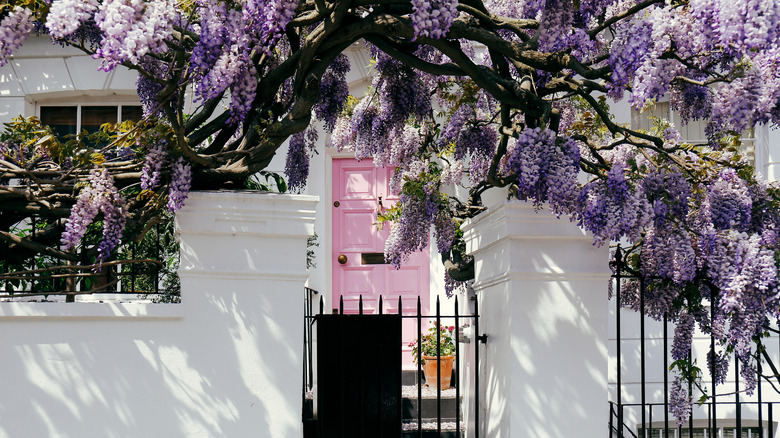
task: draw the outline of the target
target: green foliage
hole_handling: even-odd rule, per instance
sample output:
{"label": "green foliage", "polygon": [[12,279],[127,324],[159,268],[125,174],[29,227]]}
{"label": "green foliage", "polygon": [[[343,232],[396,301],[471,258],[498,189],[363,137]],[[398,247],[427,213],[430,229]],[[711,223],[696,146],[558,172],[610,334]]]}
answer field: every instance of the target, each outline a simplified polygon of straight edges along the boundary
{"label": "green foliage", "polygon": [[[286,193],[287,189],[287,184],[283,177],[279,173],[263,170],[248,178],[246,184],[246,188],[251,190],[270,191],[275,191],[279,193]],[[261,181],[261,177],[265,179]]]}
{"label": "green foliage", "polygon": [[437,349],[437,330],[433,321],[430,321],[432,325],[429,329],[427,334],[421,335],[421,347],[417,345],[416,340],[408,345],[412,348],[412,352],[415,363],[424,363],[423,357],[449,356],[453,355],[455,351],[455,347],[452,334],[455,329],[454,326],[445,327],[440,325],[438,332],[440,339],[440,343]]}
{"label": "green foliage", "polygon": [[[591,106],[584,98],[578,96],[574,96],[568,100],[574,113],[574,120],[568,128],[566,132],[567,135],[578,135],[585,136],[592,139],[605,139],[612,136],[609,130],[599,114]],[[598,108],[606,114],[610,114],[610,120],[615,117],[610,113],[606,96],[602,95],[597,98]]]}
{"label": "green foliage", "polygon": [[159,260],[163,264],[157,269],[151,263],[137,264],[123,264],[120,273],[122,277],[122,289],[137,292],[142,298],[151,299],[155,302],[172,303],[177,303],[181,301],[180,281],[177,272],[180,260],[179,253],[179,244],[174,235],[174,229],[172,217],[150,228],[150,229],[139,242],[135,242],[122,246],[117,255],[118,260],[145,259]]}
{"label": "green foliage", "polygon": [[316,255],[313,249],[320,246],[317,233],[315,232],[313,236],[309,237],[307,240],[307,252],[306,261],[307,269],[316,268],[316,263],[315,261]]}

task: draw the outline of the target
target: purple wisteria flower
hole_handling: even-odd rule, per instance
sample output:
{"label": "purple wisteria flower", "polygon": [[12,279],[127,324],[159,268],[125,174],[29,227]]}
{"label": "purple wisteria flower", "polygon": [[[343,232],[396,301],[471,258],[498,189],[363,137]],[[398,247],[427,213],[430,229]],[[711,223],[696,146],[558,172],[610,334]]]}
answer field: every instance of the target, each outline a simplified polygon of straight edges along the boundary
{"label": "purple wisteria flower", "polygon": [[173,24],[179,20],[178,10],[173,0],[160,0],[153,2],[146,2],[142,0],[106,0],[99,7],[95,15],[95,22],[103,33],[103,39],[94,57],[103,61],[102,68],[107,71],[111,71],[120,63],[126,61],[137,63],[146,53],[160,53],[166,49],[165,41],[170,37],[173,31]]}
{"label": "purple wisteria flower", "polygon": [[191,185],[192,173],[191,166],[185,161],[183,157],[179,157],[172,163],[172,173],[167,206],[170,212],[174,213],[183,207],[185,201],[188,196]]}
{"label": "purple wisteria flower", "polygon": [[112,250],[119,244],[125,225],[127,210],[126,202],[115,186],[113,179],[105,168],[96,169],[90,172],[87,184],[81,191],[65,225],[65,230],[62,235],[61,241],[64,251],[74,248],[80,243],[86,232],[89,225],[93,223],[99,213],[103,213],[103,236],[98,246],[98,262],[108,259]]}
{"label": "purple wisteria flower", "polygon": [[0,22],[0,67],[6,64],[9,56],[15,52],[21,45],[34,28],[34,21],[31,9],[14,6],[12,10]]}
{"label": "purple wisteria flower", "polygon": [[412,0],[412,11],[410,18],[414,27],[414,33],[415,39],[421,36],[437,39],[444,38],[448,31],[453,21],[458,15],[457,9],[458,0]]}
{"label": "purple wisteria flower", "polygon": [[141,178],[141,186],[142,190],[153,190],[159,183],[161,170],[168,160],[168,155],[166,150],[167,140],[159,139],[150,144],[149,148],[144,161]]}
{"label": "purple wisteria flower", "polygon": [[92,18],[99,5],[96,0],[52,0],[46,24],[47,29],[53,38],[64,38],[74,33],[86,21]]}
{"label": "purple wisteria flower", "polygon": [[346,76],[350,69],[349,58],[344,54],[340,54],[334,60],[326,71],[322,78],[320,87],[319,100],[313,109],[318,119],[323,120],[326,131],[333,131],[337,119],[345,107],[349,92]]}

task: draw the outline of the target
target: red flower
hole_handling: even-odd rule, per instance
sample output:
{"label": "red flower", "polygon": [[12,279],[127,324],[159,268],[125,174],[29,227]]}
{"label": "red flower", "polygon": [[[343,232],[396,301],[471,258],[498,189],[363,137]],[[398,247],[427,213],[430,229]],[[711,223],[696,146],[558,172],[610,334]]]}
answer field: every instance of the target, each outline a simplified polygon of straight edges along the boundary
{"label": "red flower", "polygon": [[449,328],[448,326],[448,329],[451,333],[455,328],[454,326],[450,326]]}

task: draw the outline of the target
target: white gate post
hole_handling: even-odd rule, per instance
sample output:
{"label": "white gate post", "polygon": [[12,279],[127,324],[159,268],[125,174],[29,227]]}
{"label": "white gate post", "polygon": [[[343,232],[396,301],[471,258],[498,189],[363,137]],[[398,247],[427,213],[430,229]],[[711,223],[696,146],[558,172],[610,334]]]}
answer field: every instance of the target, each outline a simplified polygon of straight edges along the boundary
{"label": "white gate post", "polygon": [[225,397],[237,408],[234,416],[242,422],[241,430],[259,437],[302,437],[301,398],[303,363],[303,306],[304,284],[308,276],[306,268],[306,240],[313,232],[317,197],[253,192],[192,192],[184,208],[176,215],[176,224],[181,243],[181,264],[179,270],[186,316],[197,315],[191,334],[205,350],[228,343],[238,357],[219,357],[216,347],[212,350],[214,373],[238,376],[226,387],[214,387],[210,390]]}
{"label": "white gate post", "polygon": [[475,288],[480,306],[480,331],[488,336],[480,362],[480,436],[493,438],[526,437],[532,438],[563,437],[600,438],[605,436],[608,418],[607,391],[607,288],[609,275],[607,247],[594,247],[591,237],[567,219],[559,219],[545,211],[536,212],[531,204],[509,200],[472,219],[464,228],[467,251],[475,257]]}

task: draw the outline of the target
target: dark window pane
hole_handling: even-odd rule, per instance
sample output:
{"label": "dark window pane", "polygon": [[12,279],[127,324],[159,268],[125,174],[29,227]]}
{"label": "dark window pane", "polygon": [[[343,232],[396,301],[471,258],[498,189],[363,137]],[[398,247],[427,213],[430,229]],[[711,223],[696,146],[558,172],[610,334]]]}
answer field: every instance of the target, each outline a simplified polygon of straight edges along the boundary
{"label": "dark window pane", "polygon": [[41,117],[40,117],[42,124],[50,126],[57,136],[62,140],[67,134],[76,134],[77,106],[53,106],[51,107],[41,107]]}
{"label": "dark window pane", "polygon": [[121,113],[121,121],[130,120],[136,122],[140,121],[143,117],[143,110],[141,106],[122,106]]}
{"label": "dark window pane", "polygon": [[96,132],[102,124],[109,123],[117,123],[117,106],[82,106],[81,111],[81,129],[91,133]]}

